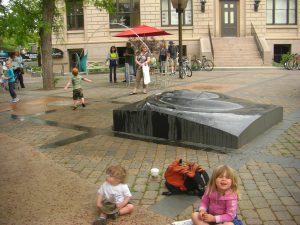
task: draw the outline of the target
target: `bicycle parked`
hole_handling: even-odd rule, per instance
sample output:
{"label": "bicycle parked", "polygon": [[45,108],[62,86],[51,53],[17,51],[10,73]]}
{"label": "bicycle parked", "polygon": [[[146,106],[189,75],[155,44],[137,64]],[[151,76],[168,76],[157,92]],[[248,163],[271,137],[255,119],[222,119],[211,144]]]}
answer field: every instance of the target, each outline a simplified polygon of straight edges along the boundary
{"label": "bicycle parked", "polygon": [[188,57],[183,57],[182,60],[182,64],[180,68],[179,66],[179,74],[181,79],[184,79],[185,77],[186,76],[191,77],[192,75],[192,70],[189,64],[189,60]]}
{"label": "bicycle parked", "polygon": [[206,56],[202,56],[202,59],[196,58],[196,55],[192,61],[192,69],[196,71],[198,71],[204,69],[206,71],[212,71],[214,67],[214,64],[212,60],[206,58]]}
{"label": "bicycle parked", "polygon": [[296,53],[297,54],[293,54],[291,58],[287,60],[284,64],[285,69],[290,70],[298,69],[299,71],[300,67],[300,55]]}

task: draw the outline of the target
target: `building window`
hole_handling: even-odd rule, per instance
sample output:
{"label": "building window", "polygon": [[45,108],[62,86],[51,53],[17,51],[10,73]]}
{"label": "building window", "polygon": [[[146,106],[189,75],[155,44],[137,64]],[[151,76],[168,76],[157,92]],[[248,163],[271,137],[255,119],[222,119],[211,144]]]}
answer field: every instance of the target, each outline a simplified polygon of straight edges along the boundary
{"label": "building window", "polygon": [[296,0],[267,0],[267,24],[296,24]]}
{"label": "building window", "polygon": [[84,23],[83,4],[83,0],[67,0],[66,3],[67,22],[67,29],[70,30],[83,30],[84,28]]}
{"label": "building window", "polygon": [[274,44],[274,61],[278,63],[280,63],[282,55],[285,54],[287,54],[291,52],[291,44]]}
{"label": "building window", "polygon": [[123,27],[123,26],[119,24],[122,24],[128,27],[135,27],[139,25],[140,25],[140,1],[138,0],[116,0],[115,5],[116,12],[112,15],[111,13],[110,18],[110,28],[116,28]]}
{"label": "building window", "polygon": [[[173,26],[178,25],[178,13],[176,13],[176,9],[174,9],[172,5],[171,0],[161,0],[161,25],[164,26]],[[187,4],[187,6],[182,15],[182,25],[187,25],[185,26],[192,25],[192,0],[189,0]]]}

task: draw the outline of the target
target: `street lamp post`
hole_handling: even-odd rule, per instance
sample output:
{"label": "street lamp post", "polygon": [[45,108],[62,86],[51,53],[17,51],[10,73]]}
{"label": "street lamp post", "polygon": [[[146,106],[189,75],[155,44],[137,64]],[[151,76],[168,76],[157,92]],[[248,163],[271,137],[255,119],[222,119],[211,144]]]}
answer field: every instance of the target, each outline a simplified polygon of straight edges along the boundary
{"label": "street lamp post", "polygon": [[181,73],[182,72],[181,67],[182,69],[182,56],[183,52],[182,43],[182,14],[185,9],[187,5],[188,0],[171,0],[173,7],[174,9],[175,7],[177,14],[178,12],[178,29],[179,35],[178,33],[179,39],[179,77],[181,78],[183,77]]}

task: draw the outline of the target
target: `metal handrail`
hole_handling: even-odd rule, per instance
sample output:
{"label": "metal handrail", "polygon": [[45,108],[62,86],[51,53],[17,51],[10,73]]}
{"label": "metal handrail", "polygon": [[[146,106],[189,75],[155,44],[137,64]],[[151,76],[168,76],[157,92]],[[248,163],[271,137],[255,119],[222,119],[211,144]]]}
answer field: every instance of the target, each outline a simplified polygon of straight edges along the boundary
{"label": "metal handrail", "polygon": [[211,33],[210,26],[208,23],[208,31],[210,44],[212,55],[213,60],[214,58],[214,50],[213,46]]}
{"label": "metal handrail", "polygon": [[264,60],[264,55],[263,50],[261,46],[260,41],[255,28],[252,22],[251,23],[251,35],[254,36],[255,42],[259,52],[262,59]]}

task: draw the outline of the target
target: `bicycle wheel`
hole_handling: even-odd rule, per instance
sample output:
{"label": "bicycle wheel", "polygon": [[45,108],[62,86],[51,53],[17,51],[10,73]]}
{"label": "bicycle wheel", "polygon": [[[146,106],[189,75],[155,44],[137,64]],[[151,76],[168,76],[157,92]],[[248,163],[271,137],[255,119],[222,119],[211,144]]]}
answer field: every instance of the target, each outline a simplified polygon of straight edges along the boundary
{"label": "bicycle wheel", "polygon": [[212,61],[211,60],[207,60],[203,63],[203,67],[205,71],[212,71],[214,67],[214,65]]}
{"label": "bicycle wheel", "polygon": [[179,69],[179,73],[180,71],[179,76],[181,79],[184,79],[186,75],[186,71],[185,67],[181,66]]}
{"label": "bicycle wheel", "polygon": [[189,77],[193,76],[192,75],[192,71],[190,67],[189,66],[188,64],[186,67],[186,75]]}
{"label": "bicycle wheel", "polygon": [[291,70],[295,69],[295,62],[293,58],[289,59],[286,63],[286,69]]}
{"label": "bicycle wheel", "polygon": [[199,63],[197,61],[193,61],[192,66],[192,70],[195,71],[199,71],[201,67]]}

